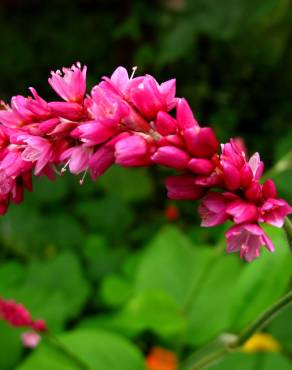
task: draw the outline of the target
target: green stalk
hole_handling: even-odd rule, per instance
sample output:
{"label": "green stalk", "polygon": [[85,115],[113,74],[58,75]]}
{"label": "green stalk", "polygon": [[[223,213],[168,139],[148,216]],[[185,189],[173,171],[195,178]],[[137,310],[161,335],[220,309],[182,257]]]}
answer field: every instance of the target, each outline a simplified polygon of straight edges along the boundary
{"label": "green stalk", "polygon": [[282,310],[292,303],[292,291],[291,291],[283,297],[269,308],[263,313],[251,324],[240,334],[235,344],[235,347],[239,347],[242,345],[254,334],[265,327],[276,317],[282,312]]}
{"label": "green stalk", "polygon": [[[292,303],[292,291],[291,291],[283,297],[264,312],[252,323],[248,326],[242,332],[235,340],[227,341],[221,340],[221,348],[217,348],[216,351],[212,350],[212,346],[210,346],[210,351],[206,350],[206,355],[202,356],[194,354],[186,361],[184,366],[181,366],[182,370],[201,370],[206,368],[225,356],[227,354],[238,349],[250,338],[257,332],[264,328],[288,306]],[[208,349],[208,346],[205,348]]]}

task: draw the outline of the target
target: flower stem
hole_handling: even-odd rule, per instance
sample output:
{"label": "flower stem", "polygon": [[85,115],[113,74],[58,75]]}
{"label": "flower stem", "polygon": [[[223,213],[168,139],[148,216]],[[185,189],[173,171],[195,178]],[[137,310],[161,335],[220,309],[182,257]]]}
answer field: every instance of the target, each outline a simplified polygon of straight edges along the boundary
{"label": "flower stem", "polygon": [[45,337],[50,344],[51,344],[61,352],[75,364],[79,369],[84,370],[90,370],[89,366],[79,357],[62,343],[58,338],[49,333],[48,332],[45,336]]}
{"label": "flower stem", "polygon": [[290,220],[286,216],[285,220],[283,228],[284,228],[286,235],[289,247],[292,253],[292,224]]}
{"label": "flower stem", "polygon": [[275,317],[279,315],[280,312],[290,304],[292,303],[292,291],[291,291],[283,297],[269,308],[263,313],[251,324],[240,334],[235,344],[235,347],[239,347],[243,344],[255,333],[268,325]]}
{"label": "flower stem", "polygon": [[238,349],[251,337],[258,331],[262,329],[268,325],[275,317],[279,315],[282,310],[292,303],[292,291],[291,291],[283,297],[264,312],[252,323],[246,328],[242,332],[235,340],[227,341],[221,340],[221,348],[218,348],[214,351],[208,351],[205,356],[196,356],[196,353],[193,355],[185,362],[186,366],[182,366],[182,370],[201,370],[206,368],[225,356],[227,354],[233,351]]}

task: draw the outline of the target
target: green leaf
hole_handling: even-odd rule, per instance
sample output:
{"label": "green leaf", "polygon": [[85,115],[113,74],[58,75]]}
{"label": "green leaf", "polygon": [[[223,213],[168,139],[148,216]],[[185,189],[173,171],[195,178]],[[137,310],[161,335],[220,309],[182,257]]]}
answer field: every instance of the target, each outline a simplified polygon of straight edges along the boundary
{"label": "green leaf", "polygon": [[227,355],[221,360],[217,363],[212,366],[211,366],[207,369],[214,370],[247,370],[261,370],[255,368],[256,362],[256,357],[251,355],[248,355],[240,352],[236,352],[229,355]]}
{"label": "green leaf", "polygon": [[191,344],[199,344],[209,340],[223,329],[227,329],[229,324],[229,314],[232,302],[232,294],[234,281],[239,274],[240,266],[237,256],[219,256],[216,251],[205,248],[194,247],[186,237],[177,229],[173,227],[165,227],[152,241],[146,251],[138,271],[136,283],[136,292],[151,291],[159,290],[164,291],[175,300],[187,319],[186,341]]}
{"label": "green leaf", "polygon": [[84,319],[85,320],[79,324],[81,328],[104,328],[108,330],[111,330],[130,337],[134,337],[146,331],[151,331],[166,339],[173,338],[184,330],[186,325],[186,321],[180,309],[172,297],[171,297],[162,291],[153,291],[149,292],[145,292],[135,296],[117,313],[105,315],[98,315]]}
{"label": "green leaf", "polygon": [[208,369],[213,370],[248,370],[273,370],[277,369],[282,370],[292,370],[292,363],[286,358],[281,354],[264,352],[252,354],[247,354],[239,352],[235,352],[225,357],[216,364],[212,366],[208,367]]}
{"label": "green leaf", "polygon": [[292,306],[290,305],[281,312],[272,322],[269,326],[269,331],[279,342],[280,340],[281,345],[288,349],[290,351],[292,351],[292,340],[291,325],[286,323],[290,323],[292,315]]}
{"label": "green leaf", "polygon": [[[77,330],[61,335],[59,338],[63,345],[82,360],[88,366],[89,370],[121,370],[121,368],[129,370],[145,370],[143,358],[139,350],[126,340],[118,335],[103,331],[85,330]],[[50,370],[54,369],[63,370],[80,370],[73,360],[67,357],[60,351],[53,346],[42,343],[40,347],[35,350],[16,370]]]}
{"label": "green leaf", "polygon": [[126,301],[129,297],[131,293],[132,289],[132,284],[127,279],[122,276],[112,274],[114,275],[110,275],[103,280],[100,289],[100,296],[103,302],[104,303],[109,306],[112,307],[118,306]]}
{"label": "green leaf", "polygon": [[204,275],[201,288],[198,294],[191,302],[188,312],[189,324],[187,328],[187,339],[188,343],[199,345],[210,340],[221,332],[225,331],[229,328],[230,322],[230,313],[234,303],[233,298],[234,284],[240,272],[240,265],[238,256],[224,255],[220,258],[216,258],[208,270]]}
{"label": "green leaf", "polygon": [[0,370],[9,370],[15,367],[19,361],[23,351],[23,346],[20,339],[20,331],[14,328],[10,327],[4,322],[0,320],[0,349],[1,347],[0,356]]}
{"label": "green leaf", "polygon": [[264,310],[284,294],[287,288],[291,276],[292,266],[292,258],[282,230],[270,227],[266,229],[267,233],[271,238],[277,250],[272,254],[262,249],[260,258],[245,266],[238,280],[233,287],[234,294],[233,299],[234,304],[231,316],[232,329],[237,330],[241,329],[253,320]]}
{"label": "green leaf", "polygon": [[[0,287],[1,295],[5,298],[12,298],[17,301],[23,303],[32,313],[34,317],[46,319],[50,330],[60,330],[66,321],[77,316],[85,303],[89,292],[89,286],[83,276],[79,262],[75,255],[66,253],[60,255],[55,259],[51,261],[35,261],[30,263],[26,271],[21,272],[21,267],[16,264],[11,265],[8,270],[6,264],[0,265],[0,276],[4,277],[0,280]],[[17,279],[14,275],[14,270],[16,265]]]}
{"label": "green leaf", "polygon": [[186,304],[193,292],[194,287],[202,274],[206,265],[212,257],[212,252],[207,249],[203,249],[195,248],[187,237],[175,227],[166,226],[158,233],[146,249],[145,254],[138,269],[135,287],[136,293],[152,290],[163,290],[173,297],[178,304],[182,307]]}
{"label": "green leaf", "polygon": [[272,353],[267,353],[263,355],[262,364],[262,366],[258,369],[261,370],[272,370],[276,369],[285,370],[291,370],[292,368],[292,362],[288,360],[289,359],[280,354]]}

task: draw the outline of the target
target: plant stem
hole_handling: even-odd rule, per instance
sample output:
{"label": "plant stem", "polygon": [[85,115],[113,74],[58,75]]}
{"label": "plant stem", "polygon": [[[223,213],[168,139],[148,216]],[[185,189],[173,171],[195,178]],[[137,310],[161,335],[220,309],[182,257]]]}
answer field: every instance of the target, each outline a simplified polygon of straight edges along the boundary
{"label": "plant stem", "polygon": [[292,224],[290,220],[286,216],[285,220],[283,228],[284,228],[286,235],[289,247],[292,253]]}
{"label": "plant stem", "polygon": [[280,312],[290,304],[292,303],[292,291],[291,291],[283,297],[269,308],[262,314],[251,324],[240,334],[235,344],[235,347],[239,347],[243,344],[256,332],[267,326],[275,317],[279,315]]}
{"label": "plant stem", "polygon": [[55,347],[61,352],[75,364],[79,369],[84,370],[90,370],[89,366],[79,357],[73,352],[69,349],[56,337],[49,333],[48,332],[45,336],[48,342],[52,344]]}
{"label": "plant stem", "polygon": [[[242,332],[234,341],[227,342],[221,341],[221,348],[217,348],[216,351],[210,352],[203,357],[192,355],[187,362],[187,366],[181,368],[184,370],[201,370],[212,364],[223,357],[227,354],[233,351],[238,349],[251,337],[258,331],[262,329],[268,325],[275,317],[279,315],[282,310],[292,303],[292,291],[291,291],[283,297],[269,308],[263,313],[252,323],[245,329]],[[193,361],[190,360],[194,357]]]}

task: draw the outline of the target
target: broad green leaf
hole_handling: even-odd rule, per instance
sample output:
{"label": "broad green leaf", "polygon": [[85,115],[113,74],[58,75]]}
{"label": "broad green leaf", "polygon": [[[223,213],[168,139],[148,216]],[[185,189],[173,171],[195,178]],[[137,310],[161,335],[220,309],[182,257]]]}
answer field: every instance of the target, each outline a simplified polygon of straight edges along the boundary
{"label": "broad green leaf", "polygon": [[192,245],[188,238],[183,235],[183,233],[174,227],[167,226],[162,229],[155,237],[146,250],[144,256],[138,269],[135,289],[137,293],[145,291],[158,290],[163,290],[175,299],[178,304],[182,307],[186,304],[195,290],[200,288],[197,284],[205,267],[213,257],[213,253],[207,249],[200,249]]}
{"label": "broad green leaf", "polygon": [[128,299],[131,294],[132,289],[132,285],[129,280],[120,275],[111,274],[102,281],[99,293],[102,300],[105,305],[112,307],[118,306],[123,303]]}
{"label": "broad green leaf", "polygon": [[213,370],[251,370],[277,370],[275,369],[284,370],[292,370],[292,363],[286,358],[282,354],[265,352],[252,354],[245,354],[240,352],[236,352],[229,355],[227,355],[215,365],[208,367],[208,369]]}
{"label": "broad green leaf", "polygon": [[[126,340],[118,335],[103,331],[87,330],[77,330],[60,335],[59,339],[62,344],[83,361],[88,366],[89,370],[119,370],[123,369],[132,370],[145,370],[143,358],[139,350]],[[67,357],[59,350],[54,346],[43,343],[16,369],[19,370],[74,370],[80,369],[71,358]]]}
{"label": "broad green leaf", "polygon": [[209,267],[208,271],[206,271],[202,280],[199,292],[191,301],[188,310],[188,314],[189,324],[187,328],[187,342],[198,345],[208,341],[225,331],[229,329],[230,319],[230,313],[234,303],[233,298],[234,286],[239,274],[241,270],[238,256],[224,255],[216,259]]}
{"label": "broad green leaf", "polygon": [[291,323],[290,325],[292,314],[292,305],[291,305],[286,308],[273,320],[269,326],[269,331],[281,344],[282,345],[290,351],[292,351],[292,338]]}
{"label": "broad green leaf", "polygon": [[[52,261],[35,261],[30,263],[26,271],[21,272],[21,267],[15,264],[11,265],[9,270],[5,264],[0,266],[0,276],[4,277],[0,280],[0,289],[1,295],[5,298],[12,298],[17,301],[23,303],[32,313],[35,318],[44,318],[47,322],[50,330],[60,330],[66,321],[77,316],[82,308],[88,296],[89,288],[87,283],[83,276],[79,262],[75,255],[66,253],[60,255]],[[14,274],[15,269],[17,273],[17,279]]]}
{"label": "broad green leaf", "polygon": [[255,368],[256,364],[256,357],[248,354],[245,354],[240,352],[236,352],[229,355],[227,355],[215,364],[207,368],[213,370],[260,370],[259,368]]}
{"label": "broad green leaf", "polygon": [[291,277],[292,267],[292,258],[282,230],[270,227],[266,229],[267,234],[271,237],[276,249],[273,254],[262,249],[260,258],[245,266],[238,280],[233,286],[233,309],[231,315],[231,326],[233,330],[239,330],[253,320],[270,305],[283,295],[288,287],[288,283]]}
{"label": "broad green leaf", "polygon": [[147,331],[151,331],[164,338],[168,339],[182,333],[186,325],[186,320],[180,309],[174,300],[163,291],[152,291],[142,293],[132,298],[128,302],[119,312],[106,315],[97,315],[86,319],[80,323],[80,328],[103,328],[114,331],[127,336],[133,337]]}
{"label": "broad green leaf", "polygon": [[189,344],[197,344],[208,341],[222,330],[227,330],[229,325],[229,315],[232,303],[232,297],[233,285],[240,272],[240,264],[237,256],[219,256],[217,251],[193,246],[187,238],[177,229],[170,227],[166,227],[156,236],[149,246],[138,270],[136,285],[136,292],[147,291],[163,290],[173,297],[181,309],[187,320],[186,339]]}
{"label": "broad green leaf", "polygon": [[[276,369],[283,370],[291,370],[292,368],[292,364],[291,360],[288,359],[288,357],[283,357],[285,356],[281,354],[271,353],[266,353],[262,355],[262,365],[259,369],[260,370],[272,370]],[[256,367],[255,370],[258,370]]]}
{"label": "broad green leaf", "polygon": [[20,339],[20,330],[10,327],[4,322],[0,320],[0,349],[1,347],[0,356],[0,370],[7,370],[14,369],[21,357],[23,350],[23,346]]}

